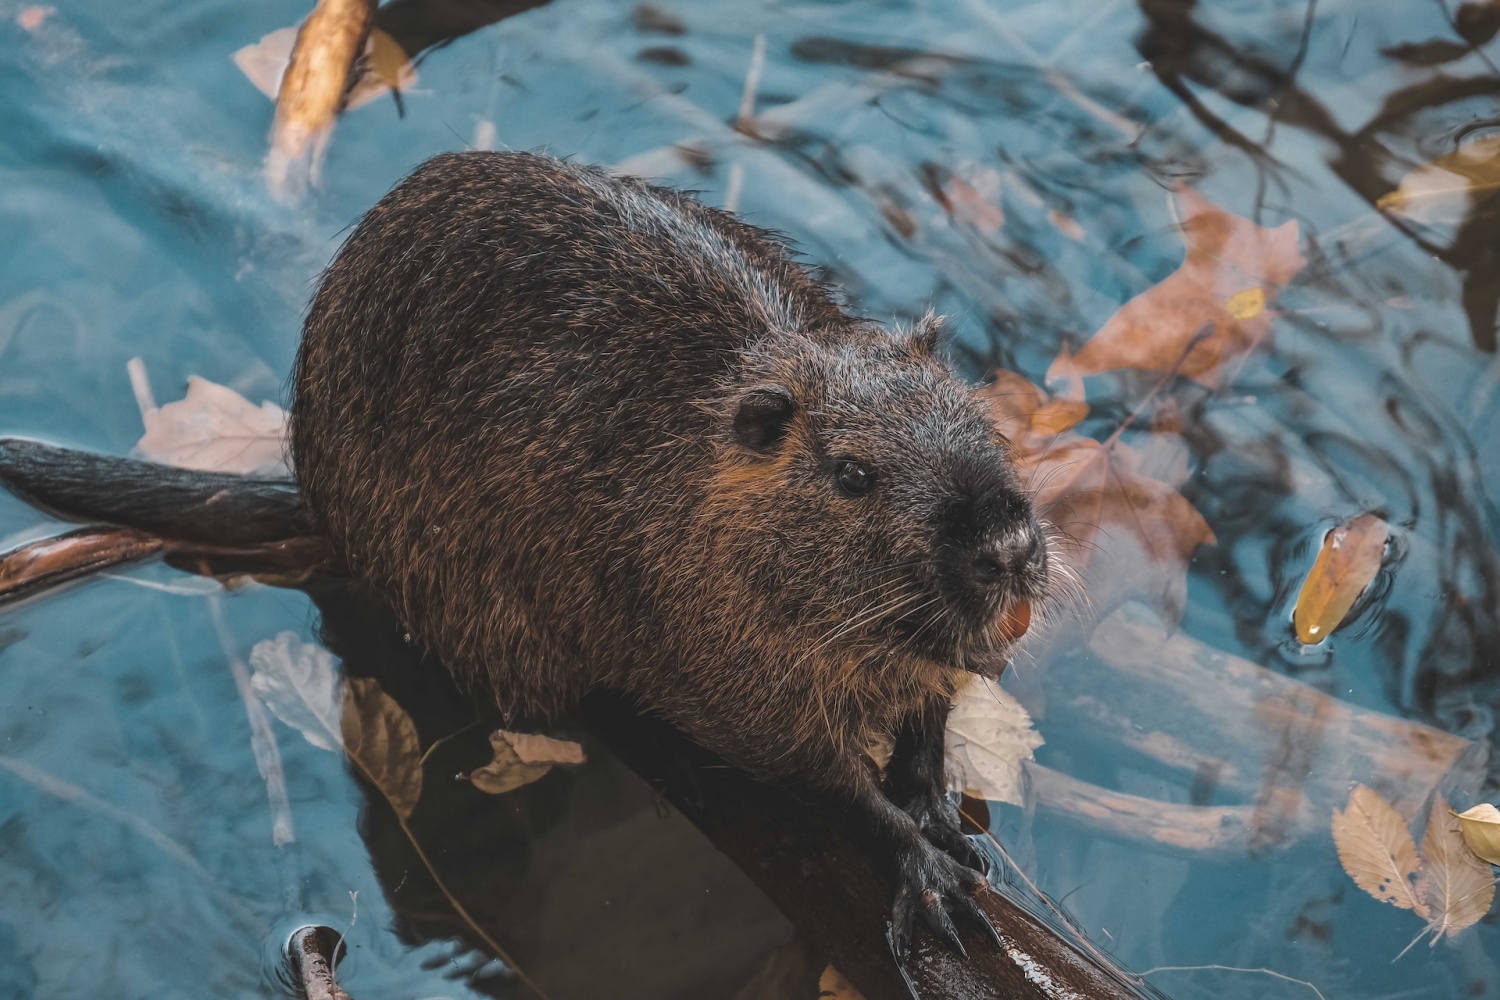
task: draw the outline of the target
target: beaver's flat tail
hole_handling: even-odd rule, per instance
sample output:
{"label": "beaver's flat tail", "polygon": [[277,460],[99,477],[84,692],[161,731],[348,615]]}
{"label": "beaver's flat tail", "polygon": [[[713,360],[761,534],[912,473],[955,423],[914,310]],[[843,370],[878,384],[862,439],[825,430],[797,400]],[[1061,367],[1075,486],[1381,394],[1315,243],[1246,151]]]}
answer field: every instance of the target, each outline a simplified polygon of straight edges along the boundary
{"label": "beaver's flat tail", "polygon": [[244,546],[281,541],[314,533],[293,482],[188,470],[137,460],[99,455],[18,438],[0,438],[0,484],[18,497],[65,520],[130,527],[165,538],[211,545]]}

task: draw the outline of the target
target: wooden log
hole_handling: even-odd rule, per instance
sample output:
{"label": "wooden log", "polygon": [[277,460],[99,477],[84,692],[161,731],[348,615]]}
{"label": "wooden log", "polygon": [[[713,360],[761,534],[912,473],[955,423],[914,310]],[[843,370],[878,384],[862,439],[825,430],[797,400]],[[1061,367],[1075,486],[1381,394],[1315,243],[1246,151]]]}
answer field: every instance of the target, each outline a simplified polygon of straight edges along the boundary
{"label": "wooden log", "polygon": [[1002,884],[979,898],[1004,941],[999,948],[971,928],[960,929],[969,957],[957,956],[922,930],[917,937],[905,977],[892,958],[886,936],[893,890],[859,845],[858,831],[848,830],[840,818],[788,790],[755,781],[695,746],[661,722],[640,716],[610,699],[590,698],[582,716],[617,756],[661,791],[759,886],[813,945],[870,1000],[936,1000],[978,997],[1048,1000],[1069,996],[1119,1000],[1162,996],[1085,943],[1076,943],[1022,902],[1021,895]]}
{"label": "wooden log", "polygon": [[331,551],[324,539],[304,537],[252,546],[215,546],[169,539],[128,528],[89,526],[32,542],[0,555],[0,607],[91,574],[163,553],[171,563],[189,570],[211,573],[228,572],[260,573],[285,571],[302,577],[334,569]]}
{"label": "wooden log", "polygon": [[[1380,793],[1410,820],[1421,810],[1434,790],[1476,792],[1488,748],[1426,725],[1354,706],[1298,681],[1209,646],[1182,633],[1169,633],[1152,611],[1140,605],[1126,605],[1097,626],[1088,645],[1092,656],[1060,658],[1047,666],[1042,685],[1049,730],[1082,738],[1110,740],[1160,764],[1196,776],[1207,774],[1242,800],[1235,813],[1184,813],[1169,804],[1161,804],[1198,832],[1188,837],[1212,853],[1239,849],[1255,851],[1285,846],[1312,832],[1325,832],[1333,809],[1345,807],[1351,785],[1362,782]],[[1043,775],[1036,786],[1039,806],[1146,843],[1163,844],[1161,826],[1147,822],[1148,812],[1126,798],[1109,799],[1117,809],[1099,809],[1099,803],[1115,794],[1091,792],[1058,776]],[[1225,831],[1209,838],[1205,832],[1232,816],[1244,818],[1243,844]]]}

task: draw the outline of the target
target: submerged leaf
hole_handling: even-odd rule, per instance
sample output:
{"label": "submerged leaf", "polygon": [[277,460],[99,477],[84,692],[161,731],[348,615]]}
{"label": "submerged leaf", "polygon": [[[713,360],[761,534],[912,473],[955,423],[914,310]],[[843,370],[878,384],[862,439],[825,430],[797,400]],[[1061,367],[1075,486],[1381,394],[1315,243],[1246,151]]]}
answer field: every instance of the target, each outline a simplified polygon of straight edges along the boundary
{"label": "submerged leaf", "polygon": [[1429,908],[1417,895],[1411,880],[1418,874],[1419,864],[1416,847],[1403,819],[1379,794],[1359,784],[1353,790],[1347,809],[1333,813],[1332,831],[1341,864],[1357,885],[1375,898],[1404,909],[1412,909],[1425,918],[1429,916]]}
{"label": "submerged leaf", "polygon": [[1500,192],[1500,136],[1488,135],[1465,142],[1453,151],[1417,167],[1403,178],[1398,189],[1383,196],[1377,202],[1377,208],[1425,224],[1456,223],[1462,220],[1475,196]]}
{"label": "submerged leaf", "polygon": [[[353,110],[391,91],[406,91],[418,83],[418,75],[410,59],[400,45],[384,31],[374,27],[369,34],[364,55],[366,68],[348,92],[344,110]],[[235,52],[232,60],[255,87],[274,102],[277,98],[299,33],[299,27],[287,27],[270,32],[258,41]]]}
{"label": "submerged leaf", "polygon": [[136,445],[137,453],[149,460],[182,468],[258,476],[289,476],[286,460],[286,413],[273,403],[264,402],[258,407],[233,390],[203,378],[191,376],[184,399],[158,407],[149,407],[141,412],[146,431]]}
{"label": "submerged leaf", "polygon": [[1418,896],[1430,911],[1429,926],[1434,932],[1433,944],[1445,934],[1454,934],[1474,924],[1488,912],[1495,896],[1495,885],[1489,866],[1467,848],[1458,819],[1451,811],[1441,793],[1435,795],[1421,849],[1423,868],[1416,887]]}
{"label": "submerged leaf", "polygon": [[385,797],[403,820],[410,817],[420,795],[422,782],[420,746],[414,723],[404,709],[382,690],[374,678],[351,678],[346,681],[341,722],[343,743],[348,756]]}
{"label": "submerged leaf", "polygon": [[471,782],[480,790],[490,794],[501,794],[534,782],[549,773],[555,765],[579,765],[587,762],[582,746],[574,742],[554,739],[542,735],[516,733],[497,729],[489,735],[494,759],[488,764],[460,777]]}
{"label": "submerged leaf", "polygon": [[973,676],[960,692],[948,719],[947,730],[947,772],[952,788],[979,799],[1021,804],[1021,761],[1033,759],[1033,751],[1045,742],[1034,728],[1030,716],[1014,697],[998,685]]}
{"label": "submerged leaf", "polygon": [[1185,605],[1188,560],[1198,545],[1215,542],[1214,534],[1197,509],[1172,485],[1185,475],[1185,452],[1174,445],[1182,440],[1173,433],[1153,434],[1147,447],[1137,450],[1116,439],[1106,444],[1070,430],[1088,411],[1087,405],[1075,399],[1051,396],[1019,375],[1002,371],[986,394],[998,427],[1009,440],[1018,473],[1034,490],[1033,504],[1058,535],[1054,549],[1060,560],[1083,579],[1095,607],[1107,608],[1125,597],[1138,594],[1150,600],[1171,620],[1180,619]]}
{"label": "submerged leaf", "polygon": [[311,744],[326,750],[337,751],[342,748],[341,716],[344,698],[340,675],[331,652],[317,644],[304,642],[295,632],[287,631],[256,644],[248,658],[253,671],[251,686],[274,715],[284,723],[300,731]]}
{"label": "submerged leaf", "polygon": [[1458,815],[1464,839],[1474,854],[1491,864],[1500,866],[1500,809],[1489,803],[1481,803]]}
{"label": "submerged leaf", "polygon": [[[1180,187],[1175,198],[1186,252],[1182,265],[1164,280],[1125,303],[1068,362],[1082,375],[1123,368],[1177,372],[1212,388],[1217,386],[1229,364],[1261,344],[1269,334],[1269,318],[1264,308],[1306,263],[1299,251],[1298,226],[1294,220],[1270,230],[1220,208],[1187,187]],[[1059,374],[1056,363],[1045,381],[1052,384]]]}
{"label": "submerged leaf", "polygon": [[1299,640],[1307,645],[1321,642],[1342,622],[1360,595],[1375,577],[1382,563],[1389,532],[1387,523],[1374,514],[1362,514],[1329,532],[1301,589],[1294,611],[1294,626]]}

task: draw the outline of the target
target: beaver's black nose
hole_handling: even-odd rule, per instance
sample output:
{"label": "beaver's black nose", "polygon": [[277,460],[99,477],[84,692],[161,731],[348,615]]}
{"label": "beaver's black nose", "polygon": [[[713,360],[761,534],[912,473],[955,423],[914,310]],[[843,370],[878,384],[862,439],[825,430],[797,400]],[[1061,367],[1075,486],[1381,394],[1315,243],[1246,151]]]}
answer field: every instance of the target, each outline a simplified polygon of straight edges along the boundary
{"label": "beaver's black nose", "polygon": [[1008,533],[984,545],[975,553],[972,564],[976,579],[987,585],[994,584],[1022,571],[1038,558],[1042,544],[1040,530],[1034,525],[1028,525],[1023,528]]}

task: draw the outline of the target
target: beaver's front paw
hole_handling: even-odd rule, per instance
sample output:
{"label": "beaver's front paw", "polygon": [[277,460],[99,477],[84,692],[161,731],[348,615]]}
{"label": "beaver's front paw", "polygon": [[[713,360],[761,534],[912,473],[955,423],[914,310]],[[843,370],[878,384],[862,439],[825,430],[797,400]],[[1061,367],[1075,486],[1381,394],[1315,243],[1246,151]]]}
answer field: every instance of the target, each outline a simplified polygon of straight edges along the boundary
{"label": "beaver's front paw", "polygon": [[944,792],[935,791],[930,794],[920,796],[903,807],[916,823],[928,841],[966,867],[982,873],[988,873],[988,863],[962,831],[960,818],[957,811]]}
{"label": "beaver's front paw", "polygon": [[960,954],[967,956],[954,923],[955,918],[982,929],[994,942],[1000,943],[999,935],[975,897],[978,893],[989,890],[986,877],[923,841],[918,841],[897,860],[897,883],[889,940],[895,957],[904,967],[909,950],[916,918],[919,914],[936,936]]}

